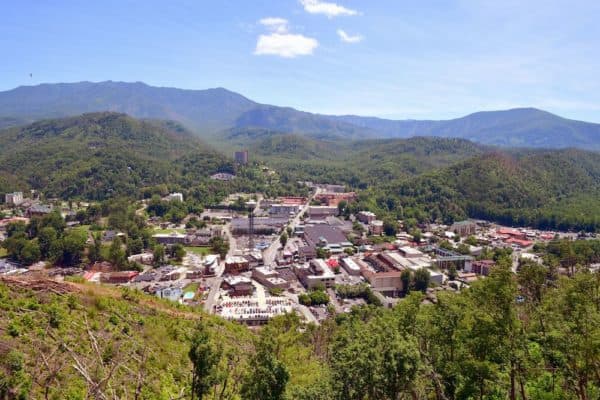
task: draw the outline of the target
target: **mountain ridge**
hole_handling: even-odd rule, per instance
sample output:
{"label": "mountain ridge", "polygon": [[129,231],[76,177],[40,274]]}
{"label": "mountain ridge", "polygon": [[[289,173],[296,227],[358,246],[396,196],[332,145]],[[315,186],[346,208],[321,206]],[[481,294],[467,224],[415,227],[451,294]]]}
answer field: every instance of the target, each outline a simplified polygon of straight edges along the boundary
{"label": "mountain ridge", "polygon": [[0,128],[32,122],[41,119],[71,116],[89,112],[111,111],[125,113],[137,118],[161,119],[178,121],[204,138],[214,142],[222,141],[223,133],[231,129],[268,129],[273,131],[306,135],[312,138],[330,140],[347,140],[431,136],[463,138],[487,145],[511,147],[559,148],[572,147],[600,150],[600,124],[567,119],[533,107],[516,108],[507,110],[475,112],[462,117],[448,120],[397,120],[351,115],[329,115],[310,113],[293,108],[258,103],[240,94],[222,87],[200,90],[192,90],[151,86],[141,82],[130,83],[114,81],[94,82],[84,81],[75,83],[42,84],[34,86],[22,86],[8,91],[0,92]]}

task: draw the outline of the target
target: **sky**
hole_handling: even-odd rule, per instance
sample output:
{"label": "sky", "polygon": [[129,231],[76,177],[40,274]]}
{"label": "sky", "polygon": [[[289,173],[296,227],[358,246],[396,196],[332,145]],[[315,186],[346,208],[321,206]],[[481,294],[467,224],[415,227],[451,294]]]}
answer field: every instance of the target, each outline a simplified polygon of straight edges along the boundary
{"label": "sky", "polygon": [[151,85],[195,89],[224,87],[259,102],[330,114],[358,114],[400,119],[448,119],[479,111],[535,106],[569,118],[600,122],[600,1],[508,0],[423,0],[286,0],[104,1],[21,0],[4,2],[0,8],[0,90],[41,83],[91,81],[141,81]]}

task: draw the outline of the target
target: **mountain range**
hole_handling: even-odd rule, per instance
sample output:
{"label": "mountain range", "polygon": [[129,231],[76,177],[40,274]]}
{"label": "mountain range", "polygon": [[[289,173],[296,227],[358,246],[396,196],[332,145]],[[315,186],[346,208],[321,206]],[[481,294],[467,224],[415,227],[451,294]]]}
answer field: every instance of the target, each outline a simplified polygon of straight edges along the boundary
{"label": "mountain range", "polygon": [[0,93],[0,128],[24,124],[42,119],[77,115],[88,112],[109,111],[125,113],[137,118],[171,120],[181,123],[198,135],[214,143],[222,140],[224,132],[239,132],[249,129],[259,129],[265,132],[293,133],[321,140],[400,138],[416,136],[429,136],[461,138],[488,145],[553,148],[575,147],[600,150],[600,124],[571,120],[534,108],[522,108],[500,111],[477,112],[457,119],[435,121],[431,120],[393,120],[349,115],[335,116],[310,113],[291,108],[257,103],[237,93],[221,88],[202,90],[189,90],[149,86],[140,82],[131,83],[107,81],[96,83],[90,82],[47,84],[20,87]]}

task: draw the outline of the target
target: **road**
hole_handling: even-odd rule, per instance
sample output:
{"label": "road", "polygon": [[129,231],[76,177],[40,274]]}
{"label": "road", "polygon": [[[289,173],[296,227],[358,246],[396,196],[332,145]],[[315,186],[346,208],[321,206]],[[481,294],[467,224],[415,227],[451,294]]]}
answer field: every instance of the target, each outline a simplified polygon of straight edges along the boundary
{"label": "road", "polygon": [[209,313],[213,313],[213,308],[217,303],[218,298],[217,298],[220,291],[220,287],[223,280],[223,277],[217,277],[210,279],[210,285],[211,285],[209,293],[205,302],[204,307],[205,311]]}
{"label": "road", "polygon": [[[274,262],[277,255],[278,250],[280,246],[279,238],[275,239],[268,248],[263,251],[263,260],[266,265],[272,265]],[[293,229],[300,223],[301,217],[308,209],[310,203],[318,193],[320,193],[321,189],[317,188],[301,209],[296,215],[289,223],[288,225]]]}

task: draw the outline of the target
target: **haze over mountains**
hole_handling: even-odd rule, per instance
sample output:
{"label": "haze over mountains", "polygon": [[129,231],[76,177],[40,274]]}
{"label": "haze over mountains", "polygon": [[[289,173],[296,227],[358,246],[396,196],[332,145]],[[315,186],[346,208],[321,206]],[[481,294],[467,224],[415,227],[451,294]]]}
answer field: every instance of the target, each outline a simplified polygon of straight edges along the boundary
{"label": "haze over mountains", "polygon": [[405,138],[415,136],[433,136],[462,138],[489,145],[558,148],[575,147],[600,150],[600,124],[569,120],[535,108],[523,108],[500,111],[478,112],[456,119],[440,121],[394,120],[356,116],[333,116],[309,113],[287,107],[259,104],[237,93],[221,88],[202,90],[189,90],[153,87],[140,82],[130,83],[108,81],[96,83],[89,82],[48,84],[21,87],[0,93],[0,127],[19,125],[41,119],[76,115],[87,112],[104,111],[122,112],[138,118],[175,120],[185,125],[202,137],[213,140],[222,137],[223,131],[238,132],[248,129],[258,129],[282,133],[297,133],[317,139],[342,139]]}

